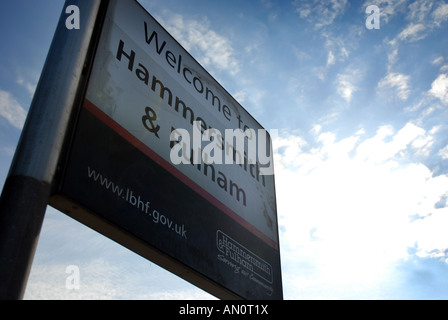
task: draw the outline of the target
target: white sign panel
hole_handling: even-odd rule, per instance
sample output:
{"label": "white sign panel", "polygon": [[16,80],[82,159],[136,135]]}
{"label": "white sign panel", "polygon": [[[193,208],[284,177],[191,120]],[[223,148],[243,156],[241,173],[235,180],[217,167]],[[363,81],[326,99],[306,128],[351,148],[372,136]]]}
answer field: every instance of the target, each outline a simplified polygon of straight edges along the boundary
{"label": "white sign panel", "polygon": [[[210,128],[218,129],[224,135],[226,129],[263,129],[163,28],[161,28],[138,4],[125,1],[112,1],[110,5],[114,7],[107,19],[111,27],[103,36],[100,43],[98,59],[105,63],[95,65],[92,73],[91,84],[86,97],[90,102],[169,163],[172,146],[170,139],[172,129],[184,128],[193,133],[193,122],[198,120],[202,124],[201,131]],[[278,246],[276,207],[274,188],[274,179],[270,176],[260,175],[260,164],[249,164],[247,157],[243,157],[243,165],[213,164],[207,167],[204,163],[191,165],[176,165],[175,168],[193,181],[206,192],[229,209],[227,211],[237,215],[247,222],[248,227],[253,227],[264,235],[266,240]],[[233,155],[234,149],[229,148],[229,141],[219,141],[220,145],[224,145],[223,153]]]}
{"label": "white sign panel", "polygon": [[[134,0],[111,0],[107,11],[65,172],[60,194],[93,215],[80,220],[151,259],[156,254],[164,267],[207,289],[203,279],[213,286],[217,285],[234,296],[250,299],[282,299],[282,291],[274,179],[270,138],[259,124],[163,28]],[[63,207],[66,212],[73,211],[72,207]],[[195,276],[188,276],[191,269]]]}

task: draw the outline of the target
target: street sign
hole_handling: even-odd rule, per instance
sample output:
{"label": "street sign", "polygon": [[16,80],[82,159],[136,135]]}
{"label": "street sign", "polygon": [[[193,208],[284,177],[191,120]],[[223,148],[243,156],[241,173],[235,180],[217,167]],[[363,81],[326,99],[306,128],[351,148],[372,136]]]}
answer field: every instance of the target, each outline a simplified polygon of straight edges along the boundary
{"label": "street sign", "polygon": [[[275,192],[270,137],[263,134],[264,130],[164,28],[134,0],[110,0],[85,94],[82,99],[79,115],[58,192],[50,200],[51,205],[205,290],[221,298],[266,299],[282,299],[282,287]],[[261,156],[258,151],[267,149]]]}

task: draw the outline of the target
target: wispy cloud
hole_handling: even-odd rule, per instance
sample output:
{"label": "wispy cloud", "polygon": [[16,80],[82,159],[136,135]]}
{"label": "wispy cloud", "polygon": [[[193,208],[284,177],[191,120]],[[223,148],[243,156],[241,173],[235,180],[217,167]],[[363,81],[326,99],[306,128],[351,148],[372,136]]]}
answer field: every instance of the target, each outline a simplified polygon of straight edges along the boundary
{"label": "wispy cloud", "polygon": [[327,60],[327,67],[333,65],[335,62],[335,57],[331,49],[328,53]]}
{"label": "wispy cloud", "polygon": [[440,28],[442,23],[448,20],[448,5],[442,1],[424,0],[417,0],[408,5],[408,13],[405,19],[411,22],[401,31],[397,37],[398,40],[403,41],[413,42],[421,40],[427,37],[431,32]]}
{"label": "wispy cloud", "polygon": [[442,159],[447,160],[448,160],[448,145],[443,148],[439,150],[438,154]]}
{"label": "wispy cloud", "polygon": [[445,58],[442,56],[440,56],[436,58],[431,62],[434,66],[440,66],[440,71],[441,73],[445,73],[448,72],[448,64],[445,63]]}
{"label": "wispy cloud", "polygon": [[438,26],[440,26],[440,24],[448,20],[448,3],[443,2],[445,1],[440,1],[438,7],[434,10],[432,14],[432,18],[434,19],[434,24]]}
{"label": "wispy cloud", "polygon": [[294,0],[293,5],[299,14],[300,18],[305,19],[319,29],[326,26],[331,25],[334,21],[339,15],[343,14],[347,6],[348,2],[347,0],[338,0],[322,1],[314,0],[310,1]]}
{"label": "wispy cloud", "polygon": [[22,129],[26,119],[27,113],[20,104],[13,96],[12,94],[4,90],[0,90],[0,115],[6,119],[9,123],[18,129]]}
{"label": "wispy cloud", "polygon": [[433,82],[430,89],[429,93],[433,96],[439,99],[440,99],[440,101],[446,105],[448,105],[448,76],[445,74],[440,74]]}
{"label": "wispy cloud", "polygon": [[344,72],[338,75],[336,81],[336,86],[338,94],[348,102],[350,102],[354,93],[358,89],[355,84],[360,82],[362,76],[362,72],[360,69],[352,68],[347,68]]}
{"label": "wispy cloud", "polygon": [[204,66],[211,68],[216,68],[220,71],[226,70],[232,75],[236,75],[240,69],[239,63],[235,55],[231,40],[211,29],[209,21],[205,18],[201,20],[188,19],[179,14],[167,14],[168,18],[164,18],[158,17],[158,21],[183,45],[187,51],[196,50],[195,55]]}
{"label": "wispy cloud", "polygon": [[444,61],[444,57],[442,56],[440,56],[436,58],[432,61],[432,64],[438,66],[436,65],[441,65]]}
{"label": "wispy cloud", "polygon": [[407,76],[400,73],[390,72],[379,82],[378,87],[381,90],[388,89],[392,89],[395,94],[400,100],[405,101],[407,100],[410,94],[410,90],[409,85],[410,76]]}
{"label": "wispy cloud", "polygon": [[351,99],[353,94],[356,89],[356,88],[350,80],[350,78],[345,75],[339,75],[337,80],[338,84],[337,90],[340,95],[349,103]]}
{"label": "wispy cloud", "polygon": [[412,23],[406,27],[398,36],[398,40],[399,39],[403,41],[407,41],[412,42],[420,40],[426,37],[426,27],[422,24],[414,24]]}
{"label": "wispy cloud", "polygon": [[350,27],[347,34],[341,35],[340,34],[336,35],[331,32],[325,31],[321,33],[322,37],[325,38],[325,47],[328,51],[327,66],[332,65],[337,61],[345,61],[349,56],[350,52],[350,48],[356,45],[355,43],[357,42],[356,29]]}
{"label": "wispy cloud", "polygon": [[[372,3],[380,6],[380,10],[388,22],[388,17],[393,17],[398,9],[407,8],[405,18],[408,22],[398,33],[393,39],[386,42],[389,46],[387,73],[377,85],[380,90],[392,89],[394,94],[402,101],[406,101],[411,93],[409,85],[411,77],[400,72],[394,71],[397,61],[402,57],[401,48],[407,43],[417,42],[426,38],[430,34],[441,27],[443,22],[448,21],[448,5],[442,1],[422,0],[418,0],[410,2],[403,0],[389,1],[377,0]],[[442,102],[446,101],[444,87],[445,83],[442,75],[433,84],[430,94],[435,97],[440,98]],[[432,61],[432,65],[441,65],[444,59],[441,55]],[[448,70],[448,67],[442,66],[440,72]]]}
{"label": "wispy cloud", "polygon": [[16,81],[16,83],[24,87],[27,91],[31,97],[33,96],[37,86],[37,79],[33,79],[33,81],[32,82],[27,80],[21,75],[19,75]]}
{"label": "wispy cloud", "polygon": [[427,18],[430,12],[433,7],[434,3],[432,0],[417,0],[413,2],[408,6],[409,13],[408,11],[407,19],[416,23],[420,23],[424,22]]}
{"label": "wispy cloud", "polygon": [[380,14],[381,24],[386,24],[398,13],[405,9],[405,6],[408,2],[408,0],[368,0],[364,3],[363,8],[365,8],[370,5],[374,5],[378,6],[380,10]]}

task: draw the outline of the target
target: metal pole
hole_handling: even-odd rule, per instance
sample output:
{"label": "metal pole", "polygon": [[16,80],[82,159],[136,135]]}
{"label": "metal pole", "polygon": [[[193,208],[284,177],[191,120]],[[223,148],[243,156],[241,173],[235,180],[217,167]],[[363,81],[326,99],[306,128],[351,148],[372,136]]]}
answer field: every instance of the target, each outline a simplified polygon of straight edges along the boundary
{"label": "metal pole", "polygon": [[[25,289],[34,254],[62,148],[79,88],[82,73],[91,41],[100,6],[102,0],[66,0],[27,118],[0,200],[0,299],[22,299]],[[70,16],[65,11],[70,4],[78,6],[80,14],[80,29],[66,29],[66,19]]]}

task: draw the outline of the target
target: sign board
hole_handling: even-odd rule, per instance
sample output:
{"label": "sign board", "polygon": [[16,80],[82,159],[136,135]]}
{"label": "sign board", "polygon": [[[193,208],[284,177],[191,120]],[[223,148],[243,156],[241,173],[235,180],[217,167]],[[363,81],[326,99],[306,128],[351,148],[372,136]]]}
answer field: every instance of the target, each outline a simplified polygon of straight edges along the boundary
{"label": "sign board", "polygon": [[[262,128],[183,48],[134,0],[110,0],[86,91],[80,111],[58,194],[52,197],[50,204],[105,235],[220,298],[267,299],[282,299],[282,289],[275,191],[273,174],[264,175],[262,166],[249,149],[249,139],[256,140],[257,136],[250,136]],[[232,144],[236,129],[254,129],[246,131],[246,144],[242,149]],[[219,161],[219,156],[225,159],[234,161]]]}

